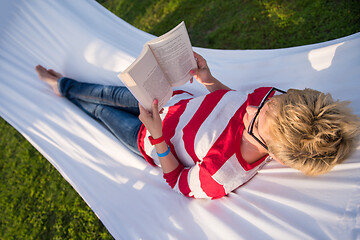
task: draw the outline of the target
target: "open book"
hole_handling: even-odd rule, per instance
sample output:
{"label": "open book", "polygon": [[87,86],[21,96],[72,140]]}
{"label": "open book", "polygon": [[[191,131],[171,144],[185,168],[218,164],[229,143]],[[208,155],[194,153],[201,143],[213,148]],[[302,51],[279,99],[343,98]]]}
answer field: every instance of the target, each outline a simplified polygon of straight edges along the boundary
{"label": "open book", "polygon": [[159,109],[163,107],[171,97],[173,92],[172,87],[183,85],[193,77],[188,73],[192,69],[197,67],[188,33],[184,21],[177,26],[165,34],[146,43],[140,55],[128,68],[118,75],[118,76],[145,109],[151,111],[151,106],[154,99],[158,99]]}

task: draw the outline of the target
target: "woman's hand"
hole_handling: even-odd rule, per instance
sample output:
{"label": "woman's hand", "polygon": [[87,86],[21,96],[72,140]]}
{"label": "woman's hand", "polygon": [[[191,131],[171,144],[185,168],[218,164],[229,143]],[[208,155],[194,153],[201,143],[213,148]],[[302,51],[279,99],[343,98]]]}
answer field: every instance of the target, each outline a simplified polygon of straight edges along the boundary
{"label": "woman's hand", "polygon": [[215,78],[212,75],[205,59],[200,55],[195,52],[194,51],[194,56],[196,60],[197,58],[197,64],[198,68],[196,69],[192,69],[190,72],[191,75],[200,83],[204,85],[209,85],[214,84],[214,82]]}
{"label": "woman's hand", "polygon": [[139,104],[140,113],[139,117],[140,121],[144,124],[146,128],[154,139],[158,138],[162,136],[162,121],[160,117],[160,115],[158,111],[158,101],[159,100],[155,99],[152,104],[152,113],[148,111]]}
{"label": "woman's hand", "polygon": [[212,75],[207,64],[206,60],[200,55],[195,52],[194,51],[194,56],[197,60],[198,69],[191,69],[190,73],[198,82],[202,84],[207,88],[209,92],[213,92],[220,89],[231,90],[230,88],[223,84],[215,78]]}

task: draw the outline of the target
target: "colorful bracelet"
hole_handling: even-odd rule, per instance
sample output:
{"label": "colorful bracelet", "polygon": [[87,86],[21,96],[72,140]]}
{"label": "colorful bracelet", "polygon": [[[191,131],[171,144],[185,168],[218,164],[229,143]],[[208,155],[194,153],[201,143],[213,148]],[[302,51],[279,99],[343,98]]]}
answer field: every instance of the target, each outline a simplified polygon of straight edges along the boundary
{"label": "colorful bracelet", "polygon": [[164,140],[163,136],[159,137],[160,138],[155,139],[151,136],[148,137],[151,144],[154,145],[158,144],[164,141]]}
{"label": "colorful bracelet", "polygon": [[167,156],[170,152],[170,148],[168,145],[168,148],[166,152],[162,153],[157,153],[158,157],[163,157]]}

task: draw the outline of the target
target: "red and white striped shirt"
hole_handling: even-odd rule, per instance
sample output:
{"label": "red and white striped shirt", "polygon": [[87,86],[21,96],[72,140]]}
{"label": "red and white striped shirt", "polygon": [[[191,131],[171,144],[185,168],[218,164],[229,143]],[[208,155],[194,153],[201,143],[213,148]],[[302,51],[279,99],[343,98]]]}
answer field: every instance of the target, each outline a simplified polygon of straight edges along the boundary
{"label": "red and white striped shirt", "polygon": [[[175,92],[175,94],[161,115],[163,122],[163,135],[173,154],[180,163],[178,168],[171,172],[163,175],[166,180],[173,189],[189,197],[214,199],[224,196],[251,179],[268,161],[266,156],[251,165],[243,159],[240,150],[241,139],[244,128],[243,117],[249,104],[257,106],[270,89],[266,88],[259,88],[247,96],[236,91],[224,90],[219,90],[200,97],[193,98],[190,94],[182,91]],[[148,140],[149,132],[142,125],[138,139],[139,149],[147,161],[153,165],[160,165],[155,149]]]}

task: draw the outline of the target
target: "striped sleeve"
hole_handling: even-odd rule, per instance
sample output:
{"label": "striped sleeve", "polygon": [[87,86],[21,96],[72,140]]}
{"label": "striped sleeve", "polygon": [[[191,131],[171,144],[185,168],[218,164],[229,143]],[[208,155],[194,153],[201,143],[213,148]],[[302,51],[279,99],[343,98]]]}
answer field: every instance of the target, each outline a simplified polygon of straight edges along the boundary
{"label": "striped sleeve", "polygon": [[208,168],[204,162],[200,163],[196,163],[194,167],[184,167],[181,163],[178,168],[171,172],[163,175],[164,177],[172,189],[188,197],[214,199],[221,198],[247,182],[254,177],[257,173],[265,164],[272,159],[265,155],[263,158],[256,162],[247,166],[247,170],[245,170],[234,155],[227,160],[214,174]]}
{"label": "striped sleeve", "polygon": [[186,168],[180,164],[178,168],[171,172],[163,175],[169,185],[176,191],[188,197],[214,199],[222,197],[226,195],[227,193],[222,185],[217,182],[207,170],[206,168],[199,163],[197,163],[192,168]]}

